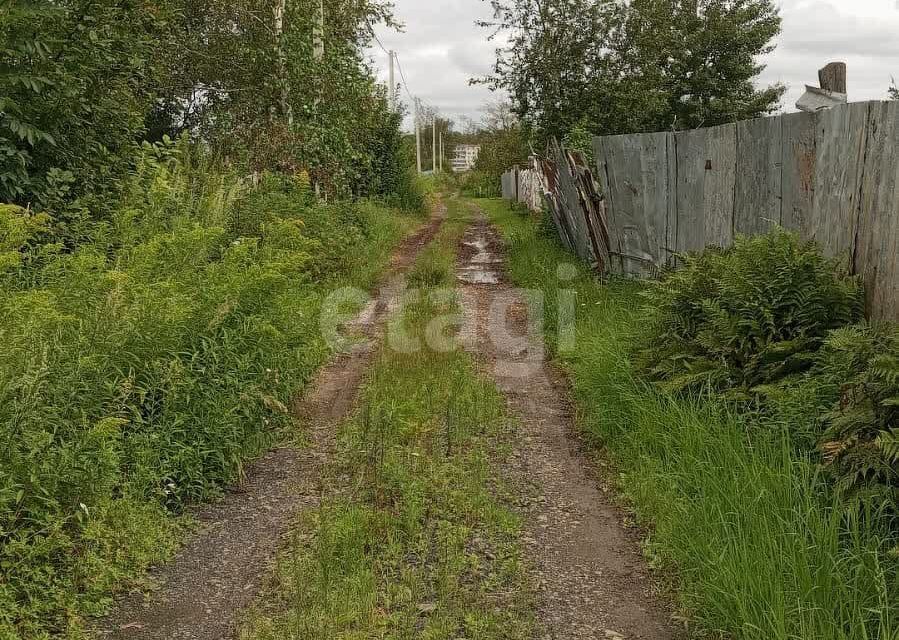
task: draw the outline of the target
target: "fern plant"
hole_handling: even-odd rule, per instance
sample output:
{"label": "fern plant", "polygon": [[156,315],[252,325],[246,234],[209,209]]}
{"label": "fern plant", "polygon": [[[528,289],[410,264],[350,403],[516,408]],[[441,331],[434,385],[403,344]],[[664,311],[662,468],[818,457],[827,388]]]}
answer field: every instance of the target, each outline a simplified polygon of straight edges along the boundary
{"label": "fern plant", "polygon": [[680,268],[668,272],[647,291],[650,312],[649,333],[638,358],[651,379],[676,392],[709,387],[736,399],[752,399],[761,387],[809,369],[829,332],[860,320],[863,310],[862,288],[856,279],[841,271],[835,262],[825,259],[814,244],[800,241],[797,236],[779,228],[765,235],[751,238],[739,237],[730,249],[713,248],[683,257]]}
{"label": "fern plant", "polygon": [[899,333],[896,329],[876,330],[860,326],[835,331],[829,338],[822,353],[821,365],[825,375],[843,380],[839,406],[825,416],[825,428],[821,448],[827,468],[834,474],[839,491],[844,495],[874,499],[899,515]]}

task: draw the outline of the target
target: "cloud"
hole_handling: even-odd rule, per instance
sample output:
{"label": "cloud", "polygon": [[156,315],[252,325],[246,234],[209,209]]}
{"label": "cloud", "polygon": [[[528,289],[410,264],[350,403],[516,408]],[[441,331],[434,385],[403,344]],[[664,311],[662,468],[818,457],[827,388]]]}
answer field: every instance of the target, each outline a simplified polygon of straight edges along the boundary
{"label": "cloud", "polygon": [[899,76],[899,11],[894,0],[856,0],[836,3],[826,0],[784,0],[782,4],[783,30],[777,41],[777,49],[762,60],[768,66],[760,78],[760,84],[782,82],[789,87],[784,100],[784,110],[793,112],[795,102],[803,92],[805,84],[817,84],[817,70],[830,61],[840,60],[848,64],[848,92],[851,101],[884,99],[893,75]]}
{"label": "cloud", "polygon": [[[785,110],[790,111],[807,84],[817,84],[817,69],[834,59],[848,62],[850,99],[854,101],[884,98],[892,75],[899,77],[899,0],[780,0],[783,26],[775,51],[761,60],[767,67],[758,80],[760,85],[783,82],[789,89],[784,101]],[[449,117],[467,116],[480,119],[482,106],[498,97],[483,86],[469,86],[469,79],[490,73],[497,43],[488,41],[489,30],[477,27],[476,21],[490,18],[490,5],[483,0],[396,0],[396,15],[406,25],[403,34],[381,29],[378,34],[385,46],[398,52],[411,91]],[[371,54],[382,81],[386,81],[387,55],[376,46]]]}

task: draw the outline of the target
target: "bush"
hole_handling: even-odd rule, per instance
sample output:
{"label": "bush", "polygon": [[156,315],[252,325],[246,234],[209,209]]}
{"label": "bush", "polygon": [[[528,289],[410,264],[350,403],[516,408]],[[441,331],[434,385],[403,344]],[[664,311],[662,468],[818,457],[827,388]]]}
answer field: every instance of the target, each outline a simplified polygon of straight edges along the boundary
{"label": "bush", "polygon": [[500,180],[483,171],[475,170],[457,175],[456,181],[459,189],[464,196],[476,198],[496,198],[502,196]]}
{"label": "bush", "polygon": [[844,496],[873,500],[878,507],[886,507],[893,515],[899,515],[899,332],[896,328],[880,329],[858,326],[834,331],[828,339],[822,352],[820,376],[840,381],[840,403],[824,416],[825,429],[821,447],[827,467],[837,480],[837,487]]}
{"label": "bush", "polygon": [[102,610],[112,591],[173,550],[178,526],[166,516],[180,513],[187,504],[212,497],[241,476],[245,463],[275,442],[293,422],[285,407],[327,355],[317,316],[328,287],[348,283],[367,288],[405,225],[385,208],[369,203],[323,206],[312,203],[302,179],[270,176],[254,191],[233,176],[212,171],[201,155],[148,148],[109,223],[91,225],[92,238],[69,251],[45,238],[50,221],[13,207],[0,208],[0,408],[0,638],[40,638],[77,629],[83,616]]}
{"label": "bush", "polygon": [[[675,580],[680,601],[696,637],[863,640],[895,638],[899,623],[899,557],[889,552],[898,537],[885,532],[867,509],[849,509],[836,499],[812,449],[798,452],[787,429],[746,428],[756,415],[737,415],[714,394],[700,398],[648,386],[634,366],[634,354],[644,343],[646,318],[639,294],[645,284],[614,280],[604,285],[584,268],[577,278],[561,282],[558,269],[574,260],[554,236],[543,236],[534,221],[514,215],[505,203],[494,201],[482,203],[509,241],[510,276],[517,286],[546,291],[546,338],[558,335],[559,289],[576,290],[581,312],[576,316],[578,341],[576,349],[559,354],[571,379],[581,427],[589,441],[602,448],[613,476],[649,533],[644,550]],[[796,380],[809,388],[798,397],[784,384],[784,411],[819,406],[822,413],[831,407],[833,383],[822,376],[823,366]]]}
{"label": "bush", "polygon": [[425,213],[429,205],[429,197],[431,190],[431,184],[425,179],[417,174],[415,170],[411,168],[404,172],[401,178],[396,181],[394,190],[388,201],[392,206],[411,213]]}
{"label": "bush", "polygon": [[684,257],[681,267],[667,273],[646,292],[650,308],[646,346],[638,355],[642,366],[652,379],[673,391],[696,390],[709,387],[739,401],[754,398],[764,385],[774,384],[793,374],[808,370],[815,363],[815,356],[831,330],[859,321],[863,311],[862,288],[856,279],[840,272],[835,262],[825,259],[814,244],[801,242],[795,235],[779,229],[760,237],[738,238],[731,249],[714,248]]}

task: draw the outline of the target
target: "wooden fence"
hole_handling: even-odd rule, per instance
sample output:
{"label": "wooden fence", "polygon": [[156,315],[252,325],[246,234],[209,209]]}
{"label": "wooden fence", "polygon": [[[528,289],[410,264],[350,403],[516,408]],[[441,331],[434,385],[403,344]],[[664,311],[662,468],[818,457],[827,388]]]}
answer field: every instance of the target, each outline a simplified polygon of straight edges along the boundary
{"label": "wooden fence", "polygon": [[[596,176],[605,199],[603,205],[610,243],[608,270],[629,275],[646,276],[671,263],[677,255],[712,245],[728,246],[737,234],[757,235],[778,224],[818,243],[828,256],[841,257],[865,281],[871,318],[899,320],[899,102],[874,102],[843,105],[815,114],[790,114],[689,131],[595,137]],[[577,227],[573,232],[580,237],[588,231]],[[584,245],[589,237],[574,242]]]}

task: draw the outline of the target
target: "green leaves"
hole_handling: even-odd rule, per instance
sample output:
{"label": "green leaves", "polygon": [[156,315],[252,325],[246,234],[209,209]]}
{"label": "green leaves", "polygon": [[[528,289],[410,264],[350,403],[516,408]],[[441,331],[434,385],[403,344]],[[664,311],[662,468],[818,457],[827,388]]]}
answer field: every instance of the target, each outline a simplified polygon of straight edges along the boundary
{"label": "green leaves", "polygon": [[[685,256],[681,267],[667,274],[646,293],[652,317],[646,348],[640,353],[645,368],[655,379],[679,390],[694,390],[709,383],[717,391],[734,391],[751,398],[756,387],[772,384],[812,367],[815,355],[830,331],[861,319],[862,297],[859,282],[838,272],[836,264],[824,259],[815,245],[801,243],[796,236],[780,229],[756,238],[738,238],[731,249],[710,249],[700,254]],[[698,369],[708,373],[704,378],[692,374]]]}
{"label": "green leaves", "polygon": [[48,177],[51,171],[76,173],[80,178],[63,200],[76,196],[115,188],[117,181],[108,170],[127,159],[143,129],[144,112],[149,104],[154,75],[148,64],[130,65],[127,60],[149,60],[159,37],[158,11],[151,6],[117,0],[45,2],[27,3],[15,0],[9,18],[0,25],[0,39],[7,44],[0,52],[0,140],[7,153],[0,155],[0,200],[53,209],[63,204]]}
{"label": "green leaves", "polygon": [[822,376],[839,381],[841,388],[840,403],[825,416],[825,430],[821,440],[821,449],[827,466],[844,496],[873,500],[878,509],[886,508],[894,514],[899,514],[899,407],[899,333],[894,329],[858,326],[835,332],[826,342],[821,360]]}
{"label": "green leaves", "polygon": [[779,85],[757,89],[755,80],[764,67],[757,62],[758,57],[774,48],[771,44],[780,31],[780,17],[772,0],[635,0],[626,3],[609,0],[491,0],[495,19],[484,25],[508,36],[509,45],[499,49],[493,74],[485,80],[490,86],[508,91],[529,132],[535,133],[537,145],[551,137],[580,136],[585,122],[593,135],[692,128],[756,117],[773,111],[785,89]]}
{"label": "green leaves", "polygon": [[77,635],[81,617],[101,611],[111,592],[171,551],[174,525],[166,517],[215,494],[239,475],[243,465],[293,425],[284,408],[327,354],[317,315],[330,286],[368,287],[402,229],[394,213],[375,203],[318,205],[303,177],[263,175],[259,189],[252,190],[234,174],[217,172],[204,152],[183,142],[145,146],[106,226],[94,228],[95,238],[63,252],[52,241],[50,217],[15,206],[0,205],[0,462],[0,637],[43,638],[49,633]]}

